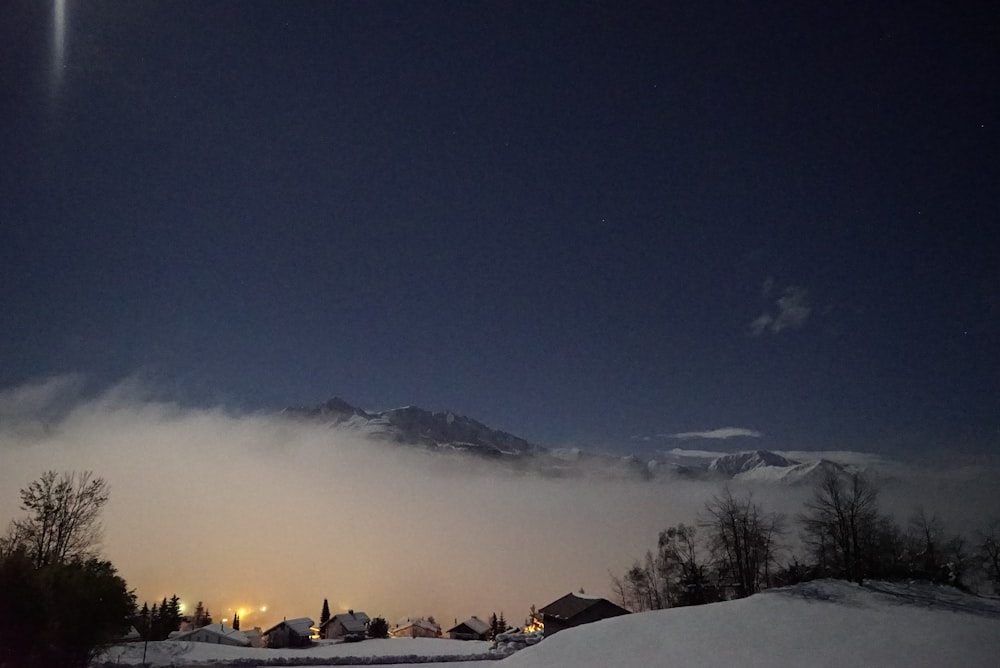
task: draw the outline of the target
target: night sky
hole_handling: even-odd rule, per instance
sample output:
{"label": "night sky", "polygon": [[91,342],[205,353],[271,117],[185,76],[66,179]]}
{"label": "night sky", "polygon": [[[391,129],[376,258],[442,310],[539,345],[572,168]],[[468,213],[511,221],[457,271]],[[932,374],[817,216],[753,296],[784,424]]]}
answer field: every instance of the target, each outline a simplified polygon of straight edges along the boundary
{"label": "night sky", "polygon": [[538,443],[642,453],[693,443],[670,435],[730,428],[759,436],[712,442],[713,447],[920,449],[1000,447],[1000,28],[993,3],[784,3],[94,2],[7,0],[0,13],[0,389],[63,374],[80,374],[94,391],[133,377],[182,405],[246,412],[317,403],[335,395],[371,410],[410,404],[465,414]]}

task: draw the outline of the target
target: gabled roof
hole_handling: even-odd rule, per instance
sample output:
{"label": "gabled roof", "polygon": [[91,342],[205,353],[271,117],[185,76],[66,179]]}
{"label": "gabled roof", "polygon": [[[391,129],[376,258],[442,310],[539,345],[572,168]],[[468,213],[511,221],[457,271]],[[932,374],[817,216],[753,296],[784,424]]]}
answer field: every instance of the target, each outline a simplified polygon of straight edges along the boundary
{"label": "gabled roof", "polygon": [[582,596],[570,593],[540,609],[539,613],[545,616],[566,620],[570,620],[595,605],[602,602],[614,608],[621,610],[621,614],[629,614],[628,611],[603,598]]}
{"label": "gabled roof", "polygon": [[481,634],[488,632],[490,628],[490,624],[474,616],[473,616],[452,628],[447,631],[448,633],[455,632],[461,632],[461,627],[465,627],[474,633]]}
{"label": "gabled roof", "polygon": [[286,627],[296,634],[303,637],[308,637],[312,635],[312,628],[314,625],[313,619],[306,617],[302,617],[289,620],[285,620],[264,631],[262,635],[266,635],[283,626]]}
{"label": "gabled roof", "polygon": [[403,622],[400,623],[396,629],[393,629],[394,632],[403,629],[409,628],[413,626],[426,629],[438,633],[441,631],[441,626],[435,622],[432,622],[425,618],[421,617]]}
{"label": "gabled roof", "polygon": [[320,628],[325,628],[330,624],[338,621],[347,633],[365,633],[370,619],[366,613],[351,611],[347,613],[341,613],[333,616]]}
{"label": "gabled roof", "polygon": [[214,635],[220,636],[245,645],[250,645],[250,640],[245,634],[240,631],[231,628],[220,623],[218,624],[212,624],[182,632],[176,634],[171,636],[170,640],[184,640],[200,631],[205,631]]}

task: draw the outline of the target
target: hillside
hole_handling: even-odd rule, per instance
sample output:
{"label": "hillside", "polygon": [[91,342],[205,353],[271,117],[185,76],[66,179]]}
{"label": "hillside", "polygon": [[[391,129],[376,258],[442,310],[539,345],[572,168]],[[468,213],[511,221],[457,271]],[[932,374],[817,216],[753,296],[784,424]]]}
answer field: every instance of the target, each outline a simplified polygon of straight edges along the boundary
{"label": "hillside", "polygon": [[920,584],[904,585],[876,583],[863,587],[839,581],[819,581],[771,591],[741,600],[702,606],[634,614],[564,631],[503,661],[502,668],[583,668],[671,666],[727,667],[742,666],[777,668],[868,666],[909,668],[945,666],[994,667],[1000,652],[1000,601],[967,595],[951,588]]}

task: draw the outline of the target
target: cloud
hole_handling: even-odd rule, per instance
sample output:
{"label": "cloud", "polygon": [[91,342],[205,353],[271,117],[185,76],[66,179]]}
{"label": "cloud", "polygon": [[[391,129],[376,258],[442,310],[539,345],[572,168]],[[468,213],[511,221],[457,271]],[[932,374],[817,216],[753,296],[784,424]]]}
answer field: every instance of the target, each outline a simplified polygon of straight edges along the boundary
{"label": "cloud", "polygon": [[761,432],[745,428],[727,427],[707,431],[685,432],[667,435],[668,438],[680,439],[684,440],[691,439],[725,439],[737,437],[746,437],[759,438],[763,436]]}
{"label": "cloud", "polygon": [[[809,295],[807,290],[799,286],[790,286],[785,288],[780,297],[775,300],[773,309],[768,309],[748,324],[749,335],[756,337],[766,332],[777,334],[786,329],[797,329],[805,325],[812,311],[809,301]],[[773,287],[773,280],[769,278],[765,281],[762,291],[763,295],[769,295]]]}
{"label": "cloud", "polygon": [[68,400],[75,399],[83,384],[83,379],[81,375],[67,374],[29,382],[20,386],[0,391],[0,420],[7,422],[34,418],[43,414],[50,414]]}

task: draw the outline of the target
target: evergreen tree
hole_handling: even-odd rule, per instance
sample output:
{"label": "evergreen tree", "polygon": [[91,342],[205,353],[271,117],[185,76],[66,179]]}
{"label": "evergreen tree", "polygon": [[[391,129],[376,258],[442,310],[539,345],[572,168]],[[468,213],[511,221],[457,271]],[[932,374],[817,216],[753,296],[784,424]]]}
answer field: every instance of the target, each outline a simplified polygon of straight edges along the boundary
{"label": "evergreen tree", "polygon": [[239,612],[235,613],[232,625],[233,630],[237,630],[236,631],[240,630],[240,625]]}
{"label": "evergreen tree", "polygon": [[165,616],[165,621],[164,626],[168,636],[170,632],[179,631],[181,622],[180,601],[178,596],[174,594],[169,601],[167,605],[167,612]]}
{"label": "evergreen tree", "polygon": [[162,628],[161,629],[160,611],[155,601],[150,611],[149,624],[149,635],[148,639],[155,640],[160,640]]}
{"label": "evergreen tree", "polygon": [[497,634],[504,633],[510,628],[505,620],[503,612],[501,611],[499,618],[497,621]]}
{"label": "evergreen tree", "polygon": [[488,640],[494,640],[499,632],[498,630],[499,626],[499,621],[497,616],[494,611],[489,618]]}
{"label": "evergreen tree", "polygon": [[368,636],[372,638],[387,638],[389,634],[388,624],[384,618],[380,617],[375,617],[369,622],[368,629]]}
{"label": "evergreen tree", "polygon": [[329,620],[331,616],[327,598],[324,598],[319,623],[321,627],[326,624]]}
{"label": "evergreen tree", "polygon": [[99,652],[123,636],[135,614],[136,604],[134,596],[109,562],[92,559],[85,561],[55,562],[36,567],[34,555],[19,551],[0,560],[0,666],[18,666],[24,668],[63,666],[71,668],[86,668]]}
{"label": "evergreen tree", "polygon": [[210,625],[214,622],[208,609],[204,606],[202,601],[199,601],[196,606],[192,621],[192,623],[195,628],[199,628]]}
{"label": "evergreen tree", "polygon": [[136,624],[137,630],[141,633],[142,638],[147,639],[149,638],[150,624],[150,610],[147,603],[144,602],[143,606],[137,615]]}

